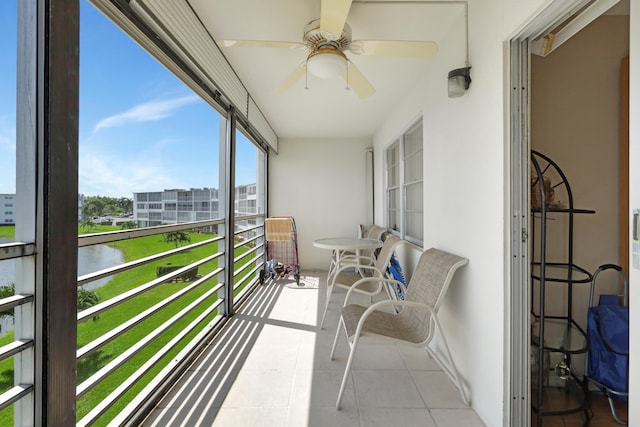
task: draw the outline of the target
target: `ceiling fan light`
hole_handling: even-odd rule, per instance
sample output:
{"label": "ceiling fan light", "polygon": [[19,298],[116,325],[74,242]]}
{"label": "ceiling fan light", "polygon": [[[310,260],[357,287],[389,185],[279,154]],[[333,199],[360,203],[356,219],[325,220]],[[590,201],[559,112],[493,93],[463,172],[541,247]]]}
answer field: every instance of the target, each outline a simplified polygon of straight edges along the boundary
{"label": "ceiling fan light", "polygon": [[347,68],[347,60],[344,54],[340,51],[336,49],[320,49],[310,54],[307,60],[307,71],[320,78],[327,79],[339,76],[346,72]]}

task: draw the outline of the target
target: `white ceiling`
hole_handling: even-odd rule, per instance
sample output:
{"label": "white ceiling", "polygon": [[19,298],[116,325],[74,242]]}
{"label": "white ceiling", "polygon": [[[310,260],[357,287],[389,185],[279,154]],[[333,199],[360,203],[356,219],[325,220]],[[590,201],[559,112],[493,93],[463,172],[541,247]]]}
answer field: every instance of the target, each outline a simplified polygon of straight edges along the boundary
{"label": "white ceiling", "polygon": [[[306,58],[306,50],[291,49],[235,47],[222,49],[225,56],[280,138],[370,138],[391,108],[412,90],[412,84],[437,62],[441,53],[430,59],[400,59],[380,57],[365,57],[347,53],[348,57],[376,88],[376,94],[366,99],[359,99],[354,92],[345,90],[346,84],[342,78],[323,80],[309,75],[307,91],[304,77],[283,94],[274,94],[273,89]],[[187,0],[216,41],[227,39],[244,40],[302,41],[302,33],[306,23],[320,16],[320,0]],[[460,3],[448,4],[424,1],[353,2],[347,21],[351,27],[354,40],[431,40],[440,44],[450,32],[464,32],[464,6]],[[464,61],[464,44],[460,48],[460,59]],[[446,86],[446,75],[442,83]],[[457,67],[465,66],[462,61]]]}

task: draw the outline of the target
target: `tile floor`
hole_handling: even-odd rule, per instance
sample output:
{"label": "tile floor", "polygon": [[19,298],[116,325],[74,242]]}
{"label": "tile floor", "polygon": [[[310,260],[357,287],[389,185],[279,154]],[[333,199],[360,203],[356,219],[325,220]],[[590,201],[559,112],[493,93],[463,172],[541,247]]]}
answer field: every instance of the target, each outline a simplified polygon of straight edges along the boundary
{"label": "tile floor", "polygon": [[318,327],[325,296],[326,272],[303,272],[304,286],[299,287],[292,281],[281,279],[276,283],[265,283],[238,312],[212,344],[193,365],[145,421],[144,426],[289,426],[293,427],[312,426],[405,426],[446,427],[455,426],[474,427],[485,425],[475,411],[463,403],[456,388],[436,363],[426,355],[425,350],[361,342],[340,411],[335,410],[335,401],[347,358],[348,345],[342,336],[334,360],[328,359],[337,324],[337,309],[344,299],[344,291],[335,291],[323,330]]}

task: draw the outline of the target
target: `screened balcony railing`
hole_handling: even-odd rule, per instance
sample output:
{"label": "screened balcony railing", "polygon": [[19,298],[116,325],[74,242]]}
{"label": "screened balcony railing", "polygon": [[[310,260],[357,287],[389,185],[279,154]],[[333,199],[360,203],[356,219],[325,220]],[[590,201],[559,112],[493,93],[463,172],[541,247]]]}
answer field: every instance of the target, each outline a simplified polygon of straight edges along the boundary
{"label": "screened balcony railing", "polygon": [[[234,307],[245,299],[258,283],[259,271],[265,266],[264,215],[236,216],[232,257],[226,255],[226,237],[215,232],[224,229],[224,219],[81,235],[78,239],[78,247],[104,245],[124,249],[125,258],[123,263],[78,277],[78,288],[85,289],[98,279],[111,278],[109,282],[96,290],[102,300],[77,313],[78,339],[76,354],[77,374],[76,402],[77,406],[77,425],[85,426],[103,422],[126,423],[138,414],[171,384],[213,334],[221,327],[230,311],[228,306]],[[32,256],[35,245],[22,243],[0,244],[0,260]],[[0,395],[0,409],[6,408],[33,391],[33,384],[19,384]],[[34,348],[34,340],[17,337],[13,342],[0,348],[0,361]],[[0,311],[34,303],[33,295],[16,295],[9,298],[0,299]],[[177,232],[190,237],[182,242],[168,241],[162,237]]]}
{"label": "screened balcony railing", "polygon": [[[0,244],[0,262],[23,257],[33,257],[35,250],[35,246],[33,243],[13,242],[12,243]],[[20,338],[0,347],[0,362],[17,355],[32,350],[34,346],[34,341],[32,337]],[[7,408],[17,401],[30,394],[33,390],[33,383],[29,384],[18,384],[0,394],[0,410]],[[0,299],[0,312],[8,311],[20,306],[34,303],[34,298],[33,294],[17,294],[10,297]]]}

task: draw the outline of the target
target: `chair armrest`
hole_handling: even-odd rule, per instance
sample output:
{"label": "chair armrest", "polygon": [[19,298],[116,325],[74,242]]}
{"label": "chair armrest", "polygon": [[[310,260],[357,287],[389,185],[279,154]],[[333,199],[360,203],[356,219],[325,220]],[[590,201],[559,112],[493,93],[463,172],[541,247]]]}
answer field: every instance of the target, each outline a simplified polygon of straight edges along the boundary
{"label": "chair armrest", "polygon": [[335,269],[330,280],[332,287],[335,283],[335,281],[339,273],[347,269],[351,269],[356,268],[360,270],[371,270],[375,275],[371,277],[378,277],[382,278],[383,274],[377,267],[373,265],[361,264],[347,264],[340,266],[336,269]]}
{"label": "chair armrest", "polygon": [[381,308],[388,306],[392,306],[413,307],[425,309],[431,313],[432,317],[436,318],[435,320],[437,323],[437,316],[435,312],[432,308],[425,304],[411,301],[391,300],[378,301],[380,302],[375,303],[366,309],[360,318],[354,336],[360,336],[361,333],[367,318],[374,312],[379,310]]}
{"label": "chair armrest", "polygon": [[[359,280],[352,285],[348,291],[345,298],[344,306],[348,305],[348,301],[351,295],[355,289],[364,283],[373,282],[378,282],[379,284],[378,289],[375,294],[379,293],[382,289],[383,284],[386,283],[402,284],[400,281],[393,279],[382,277],[367,277]],[[397,301],[395,300],[388,300],[391,301]]]}

